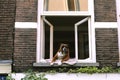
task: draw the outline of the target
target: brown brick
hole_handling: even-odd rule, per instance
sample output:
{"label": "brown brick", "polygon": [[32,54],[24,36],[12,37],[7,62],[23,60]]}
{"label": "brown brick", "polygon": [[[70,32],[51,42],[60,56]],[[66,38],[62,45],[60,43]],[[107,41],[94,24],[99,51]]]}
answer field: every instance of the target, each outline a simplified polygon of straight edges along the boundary
{"label": "brown brick", "polygon": [[39,0],[16,0],[16,22],[36,22],[37,20],[37,1]]}
{"label": "brown brick", "polygon": [[117,63],[119,60],[118,45],[118,44],[117,29],[96,29],[96,48],[97,52],[96,50],[97,56],[97,62],[101,63],[100,64],[100,66],[111,66],[115,67],[117,64]]}
{"label": "brown brick", "polygon": [[13,31],[14,33],[14,27],[15,13],[15,2],[16,4],[15,0],[0,0],[0,60],[12,59],[12,55],[14,50],[13,49],[13,45],[14,45],[13,43],[14,39],[13,41],[14,36]]}
{"label": "brown brick", "polygon": [[94,7],[95,11],[95,21],[100,22],[115,22],[116,20],[116,5],[115,0],[94,0],[94,5],[95,3]]}
{"label": "brown brick", "polygon": [[33,63],[34,61],[35,63],[36,57],[36,29],[15,29],[15,38],[14,45],[15,43],[14,48],[14,71],[18,71],[17,72],[21,71],[25,71],[27,67],[27,69],[28,69],[32,67]]}

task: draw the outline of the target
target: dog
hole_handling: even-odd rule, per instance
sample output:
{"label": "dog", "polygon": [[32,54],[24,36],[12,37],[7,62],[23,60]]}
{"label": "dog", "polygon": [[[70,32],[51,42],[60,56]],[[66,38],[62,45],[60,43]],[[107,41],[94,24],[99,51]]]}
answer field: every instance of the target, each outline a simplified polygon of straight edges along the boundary
{"label": "dog", "polygon": [[69,49],[68,44],[65,44],[63,43],[61,44],[59,49],[53,58],[51,62],[51,65],[53,65],[56,60],[59,60],[58,65],[60,65],[65,61],[69,60],[70,57],[69,56],[70,52],[69,54]]}

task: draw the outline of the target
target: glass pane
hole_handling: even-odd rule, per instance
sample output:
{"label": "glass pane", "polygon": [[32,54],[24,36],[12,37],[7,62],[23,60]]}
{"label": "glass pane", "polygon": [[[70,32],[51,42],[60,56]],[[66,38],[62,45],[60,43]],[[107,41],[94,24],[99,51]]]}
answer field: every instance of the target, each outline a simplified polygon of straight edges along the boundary
{"label": "glass pane", "polygon": [[79,0],[79,5],[80,11],[88,11],[88,0]]}
{"label": "glass pane", "polygon": [[45,59],[49,59],[50,57],[49,58],[50,54],[50,26],[45,23],[44,24],[45,28],[44,26],[45,30]]}
{"label": "glass pane", "polygon": [[47,11],[88,11],[88,0],[45,0],[44,3],[44,10]]}
{"label": "glass pane", "polygon": [[68,9],[67,0],[45,0],[46,10],[49,11],[67,11]]}
{"label": "glass pane", "polygon": [[68,7],[69,11],[75,11],[75,0],[68,0]]}
{"label": "glass pane", "polygon": [[78,27],[78,59],[85,59],[89,57],[89,46],[88,33],[88,22],[86,22],[82,24]]}

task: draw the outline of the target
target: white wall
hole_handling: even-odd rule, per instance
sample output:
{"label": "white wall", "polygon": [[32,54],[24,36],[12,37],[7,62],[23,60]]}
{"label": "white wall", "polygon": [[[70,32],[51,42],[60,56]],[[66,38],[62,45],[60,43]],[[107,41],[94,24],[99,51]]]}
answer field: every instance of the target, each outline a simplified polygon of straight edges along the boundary
{"label": "white wall", "polygon": [[[110,73],[96,74],[98,73],[94,74],[86,74],[78,73],[74,74],[70,73],[72,74],[66,73],[58,73],[56,74],[46,74],[46,76],[45,77],[49,79],[47,80],[120,80],[120,74],[118,73]],[[15,78],[15,80],[21,80],[21,77],[22,79],[25,75],[21,73],[16,73],[18,74],[12,74],[13,78]]]}

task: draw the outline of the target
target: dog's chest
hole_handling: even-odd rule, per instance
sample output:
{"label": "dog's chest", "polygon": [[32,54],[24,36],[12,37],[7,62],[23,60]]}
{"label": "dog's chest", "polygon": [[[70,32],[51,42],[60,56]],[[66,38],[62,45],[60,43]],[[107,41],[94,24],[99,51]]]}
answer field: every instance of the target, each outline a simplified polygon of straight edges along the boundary
{"label": "dog's chest", "polygon": [[58,59],[61,59],[66,55],[62,53],[63,52],[58,52]]}

